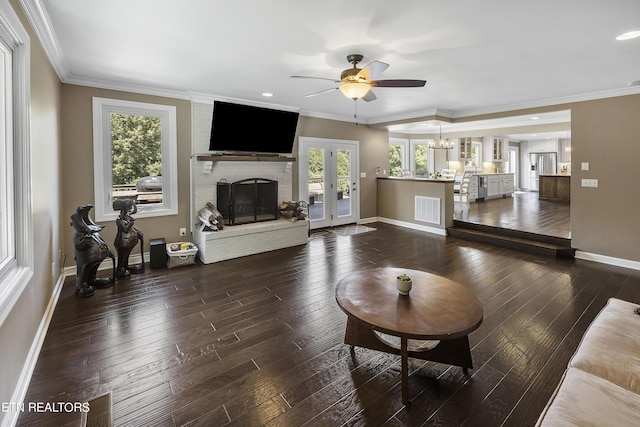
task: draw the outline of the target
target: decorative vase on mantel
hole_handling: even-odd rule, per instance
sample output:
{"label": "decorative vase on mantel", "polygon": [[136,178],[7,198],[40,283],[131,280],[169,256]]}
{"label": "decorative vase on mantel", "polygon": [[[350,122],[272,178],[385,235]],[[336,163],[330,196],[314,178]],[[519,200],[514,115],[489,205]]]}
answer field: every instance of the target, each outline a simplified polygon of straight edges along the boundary
{"label": "decorative vase on mantel", "polygon": [[402,295],[409,295],[409,293],[412,287],[412,281],[410,277],[405,274],[401,274],[403,275],[397,276],[396,285],[399,294]]}

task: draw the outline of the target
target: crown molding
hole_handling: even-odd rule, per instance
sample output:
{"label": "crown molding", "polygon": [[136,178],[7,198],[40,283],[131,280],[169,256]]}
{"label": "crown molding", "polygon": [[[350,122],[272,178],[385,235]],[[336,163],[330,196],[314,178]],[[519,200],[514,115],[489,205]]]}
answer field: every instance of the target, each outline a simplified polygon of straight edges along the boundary
{"label": "crown molding", "polygon": [[[163,89],[156,87],[76,76],[72,75],[65,59],[48,15],[43,4],[44,0],[18,0],[29,22],[44,48],[45,52],[62,83],[70,84],[158,96],[190,100],[194,102],[211,103],[220,97],[211,94]],[[358,122],[364,125],[372,125],[399,121],[418,120],[422,117],[437,116],[452,119],[458,119],[489,114],[505,113],[519,110],[539,108],[635,94],[640,94],[640,86],[636,85],[608,90],[528,102],[483,108],[463,110],[442,109],[438,108],[427,111],[407,113],[367,119],[359,117]],[[302,116],[347,122],[354,122],[354,117],[310,111],[288,106],[277,106],[288,110],[299,111]],[[243,103],[252,102],[247,100],[242,100]]]}
{"label": "crown molding", "polygon": [[451,118],[457,119],[481,115],[490,114],[501,113],[526,109],[538,108],[582,102],[629,95],[640,94],[640,86],[629,86],[608,90],[592,92],[587,93],[527,102],[477,109],[461,110],[454,113]]}
{"label": "crown molding", "polygon": [[45,8],[42,4],[42,0],[19,0],[21,6],[30,24],[44,48],[46,54],[53,66],[60,80],[64,82],[69,78],[70,72],[64,57],[48,15]]}

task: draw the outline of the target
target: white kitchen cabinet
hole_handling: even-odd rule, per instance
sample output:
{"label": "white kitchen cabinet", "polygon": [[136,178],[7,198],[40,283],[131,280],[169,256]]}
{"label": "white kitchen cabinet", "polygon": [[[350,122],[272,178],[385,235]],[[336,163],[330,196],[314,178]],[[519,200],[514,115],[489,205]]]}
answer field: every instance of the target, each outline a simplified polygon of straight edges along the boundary
{"label": "white kitchen cabinet", "polygon": [[529,153],[540,152],[558,152],[558,139],[550,139],[548,140],[529,141]]}
{"label": "white kitchen cabinet", "polygon": [[[514,174],[510,174],[484,174],[474,175],[472,182],[475,187],[473,191],[473,195],[470,199],[470,201],[475,201],[478,197],[478,177],[481,176],[486,177],[487,187],[485,199],[487,199],[510,196],[514,191]],[[470,195],[472,194],[471,185],[470,186]]]}
{"label": "white kitchen cabinet", "polygon": [[465,138],[459,138],[458,143],[458,160],[470,160],[472,157],[472,142],[470,136]]}
{"label": "white kitchen cabinet", "polygon": [[474,175],[470,178],[468,190],[469,192],[469,201],[476,201],[478,198],[478,177]]}
{"label": "white kitchen cabinet", "polygon": [[502,181],[500,175],[489,175],[487,182],[487,197],[496,197],[501,195],[501,183]]}
{"label": "white kitchen cabinet", "polygon": [[503,174],[505,175],[501,175],[501,193],[504,197],[505,196],[511,195],[514,191],[514,178],[513,174]]}
{"label": "white kitchen cabinet", "polygon": [[487,159],[484,161],[501,162],[506,161],[507,146],[507,138],[491,136],[489,137],[483,137],[483,159]]}

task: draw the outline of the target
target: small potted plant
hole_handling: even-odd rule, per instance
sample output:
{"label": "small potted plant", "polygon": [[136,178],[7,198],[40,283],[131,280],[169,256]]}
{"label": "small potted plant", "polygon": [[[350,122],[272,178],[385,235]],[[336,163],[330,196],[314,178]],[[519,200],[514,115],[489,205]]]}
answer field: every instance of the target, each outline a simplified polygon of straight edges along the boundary
{"label": "small potted plant", "polygon": [[405,273],[402,274],[398,276],[397,275],[396,286],[398,291],[400,295],[409,295],[409,293],[412,287],[412,279]]}

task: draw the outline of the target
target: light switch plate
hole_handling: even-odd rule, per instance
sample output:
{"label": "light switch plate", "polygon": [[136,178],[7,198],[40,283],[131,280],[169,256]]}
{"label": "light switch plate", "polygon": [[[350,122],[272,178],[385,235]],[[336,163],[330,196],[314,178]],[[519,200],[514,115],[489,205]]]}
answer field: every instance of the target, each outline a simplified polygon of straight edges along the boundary
{"label": "light switch plate", "polygon": [[361,172],[360,175],[361,178],[366,178],[366,172]]}
{"label": "light switch plate", "polygon": [[590,170],[589,169],[589,162],[582,162],[581,165],[581,170],[586,171]]}
{"label": "light switch plate", "polygon": [[597,188],[598,186],[598,179],[582,179],[581,182],[582,187],[592,187]]}

